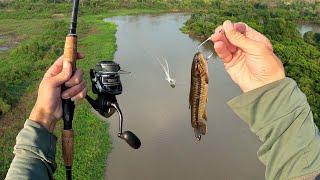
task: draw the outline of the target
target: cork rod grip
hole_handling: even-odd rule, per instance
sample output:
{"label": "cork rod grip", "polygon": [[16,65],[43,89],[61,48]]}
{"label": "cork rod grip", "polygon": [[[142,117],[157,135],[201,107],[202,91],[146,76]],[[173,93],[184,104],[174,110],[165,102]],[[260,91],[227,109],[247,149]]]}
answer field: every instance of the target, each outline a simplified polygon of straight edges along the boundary
{"label": "cork rod grip", "polygon": [[65,61],[66,61],[70,62],[73,66],[73,70],[75,70],[75,64],[77,57],[77,36],[73,35],[68,35],[66,38],[64,50],[64,57]]}
{"label": "cork rod grip", "polygon": [[65,166],[72,166],[73,158],[73,130],[63,130],[62,133],[62,150],[64,162]]}
{"label": "cork rod grip", "polygon": [[[62,150],[64,162],[65,166],[72,166],[73,158],[73,137],[72,122],[73,116],[74,106],[73,102],[69,99],[65,100],[62,100],[63,105],[63,109],[64,129],[62,132],[62,138],[61,136],[62,146]],[[66,38],[64,50],[64,61],[67,61],[71,63],[73,71],[75,71],[76,67],[77,51],[77,36],[75,35],[68,35]],[[65,89],[65,87],[62,88]]]}

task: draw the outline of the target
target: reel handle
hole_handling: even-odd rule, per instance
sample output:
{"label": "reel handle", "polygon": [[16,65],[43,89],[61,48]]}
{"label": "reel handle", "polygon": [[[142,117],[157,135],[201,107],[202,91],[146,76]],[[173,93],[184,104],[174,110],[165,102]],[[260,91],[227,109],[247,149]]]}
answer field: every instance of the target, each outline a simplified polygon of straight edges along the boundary
{"label": "reel handle", "polygon": [[120,134],[118,134],[118,137],[126,141],[128,145],[135,149],[139,149],[141,145],[141,141],[140,140],[133,132],[129,131],[126,131]]}
{"label": "reel handle", "polygon": [[126,141],[126,143],[130,146],[135,149],[139,149],[141,145],[141,141],[140,140],[133,132],[129,131],[122,132],[123,122],[123,117],[122,112],[120,108],[118,103],[116,101],[115,103],[111,103],[111,106],[115,108],[118,113],[119,117],[119,128],[118,137]]}
{"label": "reel handle", "polygon": [[135,149],[139,149],[141,145],[141,142],[139,138],[132,132],[131,131],[127,131],[123,132],[123,115],[118,103],[117,102],[115,96],[105,97],[102,98],[98,96],[98,99],[95,100],[91,98],[91,97],[87,95],[86,98],[87,100],[94,109],[99,112],[99,114],[107,118],[109,117],[116,111],[118,112],[119,120],[119,124],[118,137],[126,141],[128,145]]}

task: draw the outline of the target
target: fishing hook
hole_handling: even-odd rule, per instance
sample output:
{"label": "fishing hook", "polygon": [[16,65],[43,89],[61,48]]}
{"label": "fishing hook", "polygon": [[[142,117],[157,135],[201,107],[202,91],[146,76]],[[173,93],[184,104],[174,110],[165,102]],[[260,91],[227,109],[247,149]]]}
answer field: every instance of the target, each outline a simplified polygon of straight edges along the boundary
{"label": "fishing hook", "polygon": [[[208,38],[197,46],[198,53],[199,51],[200,53],[200,47],[204,45],[206,43],[211,40],[211,37]],[[211,53],[210,55],[206,57],[206,60],[209,60],[214,54],[215,53]]]}

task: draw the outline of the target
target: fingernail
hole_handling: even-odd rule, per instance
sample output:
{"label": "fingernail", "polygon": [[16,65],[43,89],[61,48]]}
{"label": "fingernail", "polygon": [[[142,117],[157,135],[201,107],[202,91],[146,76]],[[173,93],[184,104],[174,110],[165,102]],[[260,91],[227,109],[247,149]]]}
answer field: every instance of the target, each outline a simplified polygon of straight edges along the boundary
{"label": "fingernail", "polygon": [[64,99],[69,99],[70,98],[69,95],[70,94],[64,93],[62,95],[63,100]]}
{"label": "fingernail", "polygon": [[213,41],[215,33],[214,35],[213,33],[210,37],[210,40]]}
{"label": "fingernail", "polygon": [[224,26],[225,30],[227,31],[231,31],[233,29],[233,25],[230,20],[226,20],[228,21],[225,21]]}
{"label": "fingernail", "polygon": [[70,63],[67,61],[63,61],[63,68],[66,69],[64,68],[69,68],[70,67]]}

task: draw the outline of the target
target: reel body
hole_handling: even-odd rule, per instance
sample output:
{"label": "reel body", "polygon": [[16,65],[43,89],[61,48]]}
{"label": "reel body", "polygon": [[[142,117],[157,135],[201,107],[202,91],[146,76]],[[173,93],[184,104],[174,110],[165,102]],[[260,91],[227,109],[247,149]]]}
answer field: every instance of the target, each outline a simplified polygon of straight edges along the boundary
{"label": "reel body", "polygon": [[122,132],[123,122],[123,115],[119,105],[116,98],[116,95],[120,95],[122,92],[122,85],[120,79],[120,74],[129,73],[121,70],[120,65],[113,61],[102,61],[96,64],[95,69],[90,69],[90,74],[92,85],[93,94],[97,94],[97,100],[92,99],[88,94],[86,97],[87,101],[91,104],[91,106],[103,116],[107,118],[111,116],[116,112],[118,112],[119,120],[119,126],[118,137],[126,141],[132,148],[137,149],[142,145],[138,137],[133,133],[129,131]]}
{"label": "reel body", "polygon": [[122,85],[120,79],[120,65],[115,62],[111,61],[102,61],[97,64],[95,69],[91,69],[90,71],[90,75],[92,83],[92,88],[94,93],[97,94],[101,94],[120,95],[122,92]]}

